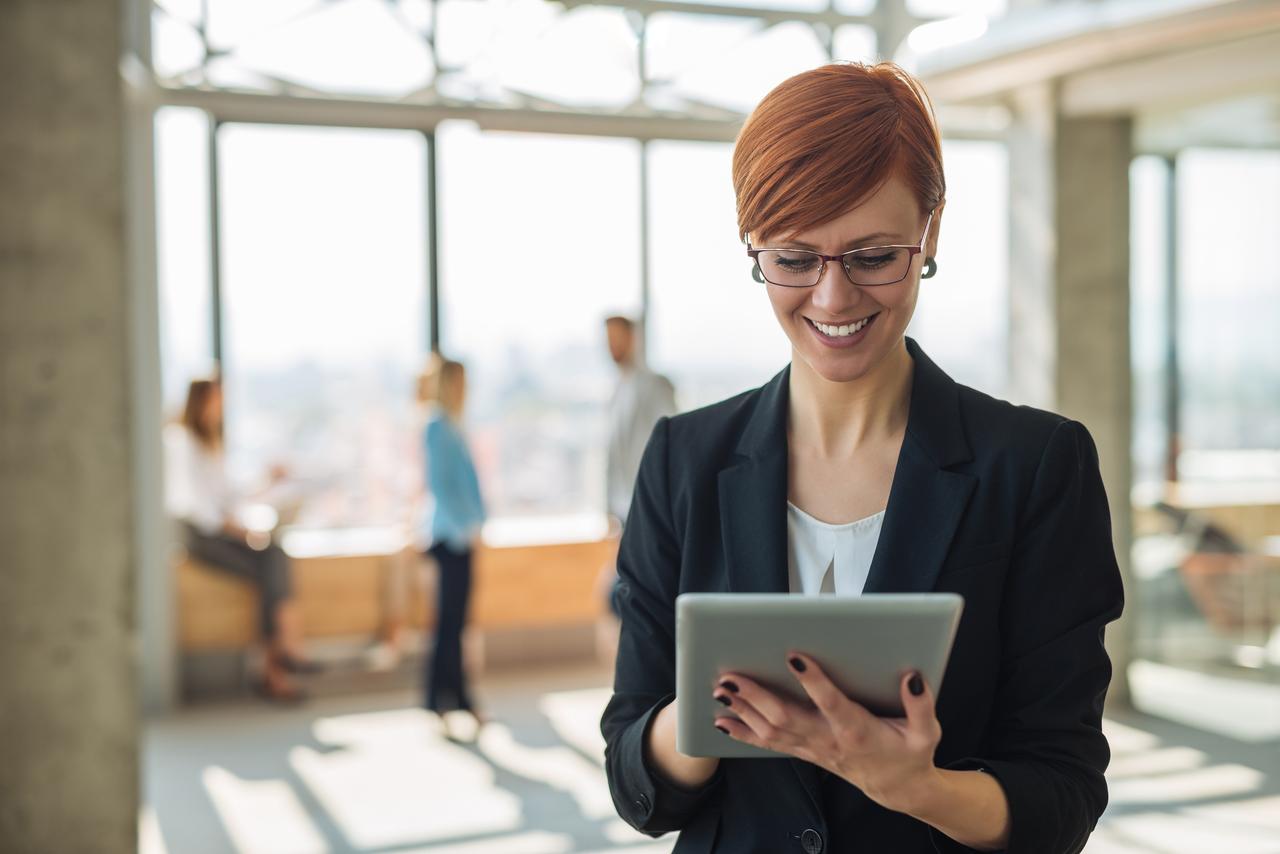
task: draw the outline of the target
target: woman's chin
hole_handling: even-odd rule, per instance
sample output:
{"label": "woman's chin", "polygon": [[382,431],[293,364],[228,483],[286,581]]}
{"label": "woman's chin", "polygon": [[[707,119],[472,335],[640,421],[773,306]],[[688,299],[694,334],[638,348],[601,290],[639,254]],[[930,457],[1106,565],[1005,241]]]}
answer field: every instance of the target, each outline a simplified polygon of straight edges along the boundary
{"label": "woman's chin", "polygon": [[801,350],[797,352],[810,371],[825,381],[835,383],[845,383],[857,381],[868,373],[872,363],[861,353],[832,354],[828,353],[814,354]]}

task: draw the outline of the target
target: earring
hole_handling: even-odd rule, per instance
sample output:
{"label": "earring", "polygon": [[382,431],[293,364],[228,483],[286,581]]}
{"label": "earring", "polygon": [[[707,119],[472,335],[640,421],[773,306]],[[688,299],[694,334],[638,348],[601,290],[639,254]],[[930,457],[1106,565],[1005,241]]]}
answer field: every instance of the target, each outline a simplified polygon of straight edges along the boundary
{"label": "earring", "polygon": [[751,274],[753,279],[758,283],[764,284],[766,281],[758,265],[752,266]]}
{"label": "earring", "polygon": [[928,255],[925,260],[925,264],[921,274],[921,278],[926,279],[932,278],[936,274],[938,265],[934,257]]}

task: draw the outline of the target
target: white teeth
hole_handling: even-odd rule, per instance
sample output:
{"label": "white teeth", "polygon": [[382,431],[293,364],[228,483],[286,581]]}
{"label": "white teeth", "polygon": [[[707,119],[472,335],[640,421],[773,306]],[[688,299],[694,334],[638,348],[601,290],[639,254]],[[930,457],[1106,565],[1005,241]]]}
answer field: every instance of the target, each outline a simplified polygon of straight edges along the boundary
{"label": "white teeth", "polygon": [[858,332],[862,329],[870,322],[871,318],[869,317],[856,323],[837,326],[830,325],[812,321],[817,328],[825,335],[832,337],[845,337]]}

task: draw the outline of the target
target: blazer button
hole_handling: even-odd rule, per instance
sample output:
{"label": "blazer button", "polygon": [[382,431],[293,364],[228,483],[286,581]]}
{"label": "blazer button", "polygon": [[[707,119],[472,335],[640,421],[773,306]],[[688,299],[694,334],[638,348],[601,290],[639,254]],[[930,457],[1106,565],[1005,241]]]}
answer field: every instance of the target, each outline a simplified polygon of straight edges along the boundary
{"label": "blazer button", "polygon": [[823,847],[823,840],[821,835],[814,829],[805,829],[801,835],[801,843],[804,851],[808,854],[821,854]]}
{"label": "blazer button", "polygon": [[635,803],[639,807],[646,813],[650,810],[651,802],[647,794],[641,793],[638,799]]}

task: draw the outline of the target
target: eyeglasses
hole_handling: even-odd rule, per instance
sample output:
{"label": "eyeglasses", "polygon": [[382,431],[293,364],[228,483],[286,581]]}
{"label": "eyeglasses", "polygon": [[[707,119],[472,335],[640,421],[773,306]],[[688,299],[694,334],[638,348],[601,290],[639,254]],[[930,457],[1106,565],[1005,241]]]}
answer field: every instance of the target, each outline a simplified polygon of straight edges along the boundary
{"label": "eyeglasses", "polygon": [[802,288],[816,286],[824,275],[827,262],[839,261],[849,281],[857,286],[878,286],[894,284],[903,280],[909,273],[914,257],[922,252],[935,212],[931,210],[922,235],[917,245],[890,245],[861,248],[839,255],[826,255],[812,251],[796,249],[758,249],[748,246],[747,254],[754,262],[752,274],[756,281],[784,287]]}

